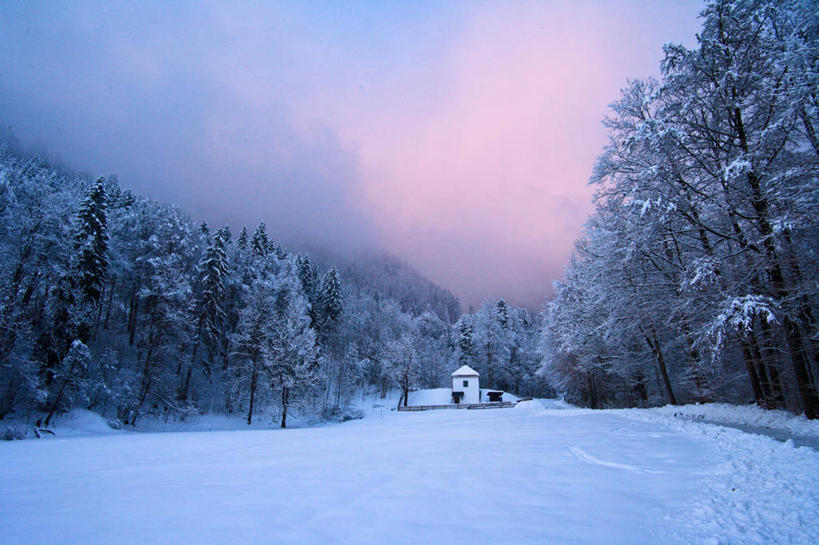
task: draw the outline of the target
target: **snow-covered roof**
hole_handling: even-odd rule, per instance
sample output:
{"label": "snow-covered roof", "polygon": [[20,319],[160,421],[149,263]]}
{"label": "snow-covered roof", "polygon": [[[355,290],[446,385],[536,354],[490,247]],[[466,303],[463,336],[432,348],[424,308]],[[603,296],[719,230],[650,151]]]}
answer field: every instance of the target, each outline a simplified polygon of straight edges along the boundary
{"label": "snow-covered roof", "polygon": [[451,376],[479,376],[479,373],[467,365],[464,365],[451,374]]}

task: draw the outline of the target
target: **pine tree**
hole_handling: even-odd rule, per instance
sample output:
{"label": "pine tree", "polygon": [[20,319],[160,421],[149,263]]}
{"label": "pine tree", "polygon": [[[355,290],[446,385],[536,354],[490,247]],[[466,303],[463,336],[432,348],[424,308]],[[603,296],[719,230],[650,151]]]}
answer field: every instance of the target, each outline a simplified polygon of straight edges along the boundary
{"label": "pine tree", "polygon": [[270,252],[271,248],[271,244],[266,231],[266,226],[264,222],[260,222],[256,229],[255,229],[251,239],[251,249],[253,254],[259,257],[266,257]]}
{"label": "pine tree", "polygon": [[107,206],[105,190],[102,177],[94,185],[79,209],[77,232],[75,239],[77,283],[85,299],[92,304],[98,304],[102,295],[108,264],[108,240],[106,210]]}
{"label": "pine tree", "polygon": [[322,296],[323,311],[323,315],[326,321],[333,322],[337,320],[343,309],[343,299],[340,276],[336,268],[332,267],[325,274],[322,281],[322,288],[321,292]]}
{"label": "pine tree", "polygon": [[307,255],[299,254],[296,261],[296,271],[300,281],[302,289],[310,305],[309,316],[310,314],[311,325],[314,329],[318,329],[322,310],[321,295],[317,270]]}
{"label": "pine tree", "polygon": [[272,253],[281,261],[288,259],[288,254],[284,248],[278,243],[271,243]]}
{"label": "pine tree", "polygon": [[237,240],[237,244],[240,250],[245,250],[247,247],[249,239],[249,234],[248,236],[247,228],[243,226],[241,230],[240,234]]}
{"label": "pine tree", "polygon": [[225,245],[226,246],[230,244],[232,240],[232,233],[229,226],[225,225],[217,230],[217,236],[221,237]]}
{"label": "pine tree", "polygon": [[[207,359],[201,361],[205,374],[210,375],[214,353],[220,345],[224,332],[226,314],[224,307],[226,295],[226,290],[225,286],[229,273],[226,251],[225,231],[220,228],[215,235],[212,243],[207,249],[199,266],[201,291],[195,310],[196,328],[192,358],[192,364],[197,365],[197,356],[200,346],[207,350]],[[190,383],[192,368],[189,369],[180,389],[180,399],[186,399]]]}
{"label": "pine tree", "polygon": [[457,340],[458,362],[460,366],[473,364],[475,350],[473,338],[474,334],[474,327],[470,315],[463,315],[456,324],[457,332]]}
{"label": "pine tree", "polygon": [[508,328],[510,319],[509,314],[509,310],[507,305],[503,299],[499,299],[496,305],[496,313],[501,327],[505,329]]}

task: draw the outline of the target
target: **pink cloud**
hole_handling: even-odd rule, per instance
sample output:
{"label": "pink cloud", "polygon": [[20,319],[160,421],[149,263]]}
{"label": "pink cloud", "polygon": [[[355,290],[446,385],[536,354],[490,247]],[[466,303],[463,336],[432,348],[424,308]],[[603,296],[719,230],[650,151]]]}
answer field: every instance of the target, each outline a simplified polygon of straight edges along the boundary
{"label": "pink cloud", "polygon": [[[655,36],[641,36],[632,16],[643,8],[629,5],[611,9],[571,3],[543,3],[528,5],[517,4],[484,6],[467,14],[461,28],[453,29],[452,48],[430,62],[422,79],[416,71],[394,77],[351,109],[355,113],[341,120],[339,130],[359,151],[362,195],[386,246],[405,258],[438,283],[454,287],[467,303],[475,304],[487,296],[505,296],[519,303],[533,304],[549,294],[552,280],[559,278],[590,206],[591,189],[586,184],[595,158],[606,141],[600,121],[627,78],[655,73],[661,52]],[[639,73],[627,71],[641,66]]]}
{"label": "pink cloud", "polygon": [[10,35],[7,73],[0,96],[24,139],[45,138],[58,153],[77,166],[118,173],[128,186],[178,204],[210,222],[251,226],[264,217],[274,237],[344,250],[378,243],[471,304],[499,295],[518,303],[537,305],[549,294],[552,281],[559,278],[590,206],[586,181],[606,138],[600,121],[628,78],[656,74],[663,41],[693,41],[700,0],[639,1],[635,0],[544,0],[535,2],[370,3],[341,7],[335,3],[171,4],[161,12],[133,5],[25,7],[2,28]]}

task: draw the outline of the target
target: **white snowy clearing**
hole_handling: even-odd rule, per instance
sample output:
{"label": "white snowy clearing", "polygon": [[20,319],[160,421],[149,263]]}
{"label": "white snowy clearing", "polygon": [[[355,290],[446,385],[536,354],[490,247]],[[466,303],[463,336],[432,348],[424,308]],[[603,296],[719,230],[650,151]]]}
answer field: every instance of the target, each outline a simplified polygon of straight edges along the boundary
{"label": "white snowy clearing", "polygon": [[0,541],[4,543],[492,543],[664,543],[819,543],[819,454],[813,449],[699,422],[681,421],[658,411],[591,411],[572,408],[558,402],[530,401],[511,409],[409,412],[375,410],[363,420],[317,428],[213,432],[129,433],[0,443]]}

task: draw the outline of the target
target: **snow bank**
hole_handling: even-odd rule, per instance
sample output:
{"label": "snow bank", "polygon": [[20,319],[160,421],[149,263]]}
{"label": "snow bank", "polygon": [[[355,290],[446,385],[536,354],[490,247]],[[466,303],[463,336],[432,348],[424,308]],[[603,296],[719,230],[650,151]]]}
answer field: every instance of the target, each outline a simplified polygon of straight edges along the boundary
{"label": "snow bank", "polygon": [[566,402],[561,398],[545,398],[537,400],[546,408],[552,410],[578,410],[579,408]]}
{"label": "snow bank", "polygon": [[453,391],[449,388],[438,388],[434,389],[428,389],[415,391],[409,393],[408,404],[413,406],[424,405],[443,405],[452,403],[451,392]]}
{"label": "snow bank", "polygon": [[378,419],[382,419],[390,414],[395,409],[398,404],[400,393],[396,391],[391,391],[383,398],[378,395],[369,395],[362,398],[356,398],[351,401],[351,409],[360,413],[365,420],[371,418]]}
{"label": "snow bank", "polygon": [[774,430],[787,431],[793,435],[819,438],[819,420],[810,421],[802,415],[795,415],[783,410],[766,410],[754,405],[737,406],[729,404],[711,403],[680,406],[667,406],[649,410],[665,415],[702,420],[712,423],[767,428]]}
{"label": "snow bank", "polygon": [[516,412],[523,414],[524,413],[532,415],[539,415],[547,412],[546,407],[538,400],[529,400],[527,401],[519,402],[515,407]]}
{"label": "snow bank", "polygon": [[[251,425],[247,425],[246,416],[242,414],[226,415],[214,414],[190,415],[183,419],[168,419],[146,415],[137,420],[136,426],[124,425],[114,428],[106,418],[92,411],[81,409],[73,409],[67,413],[54,415],[46,431],[39,431],[41,438],[80,437],[121,433],[170,433],[269,430],[279,429],[278,413],[255,414]],[[324,420],[312,414],[307,415],[294,411],[288,414],[288,429],[315,427],[361,419],[373,418],[382,419],[396,408],[399,392],[392,391],[383,399],[378,395],[369,395],[351,400],[350,406],[339,412],[338,419]],[[38,419],[45,420],[45,413],[30,416],[27,420],[9,417],[0,422],[0,439],[8,440],[19,439],[35,439],[34,422]]]}
{"label": "snow bank", "polygon": [[78,437],[122,433],[120,429],[114,429],[104,417],[92,411],[78,408],[62,414],[55,414],[47,427],[36,426],[35,422],[45,421],[46,413],[33,413],[26,418],[19,415],[6,418],[0,424],[0,438],[7,440],[32,439],[39,437],[45,439],[65,437]]}
{"label": "snow bank", "polygon": [[[123,433],[122,431],[112,428],[104,417],[92,411],[83,409],[73,409],[67,413],[52,418],[49,429],[54,431],[56,437],[77,437]],[[43,437],[48,437],[48,435],[43,435]]]}
{"label": "snow bank", "polygon": [[[798,447],[790,440],[782,442],[770,437],[705,422],[722,418],[725,426],[757,426],[766,421],[774,430],[778,428],[812,432],[812,421],[803,426],[799,418],[782,411],[765,411],[758,408],[716,404],[707,404],[647,409],[612,410],[606,412],[622,414],[632,420],[665,426],[696,440],[705,440],[717,451],[716,462],[711,468],[701,470],[701,474],[708,477],[702,484],[703,488],[695,499],[681,505],[681,517],[675,517],[699,527],[701,535],[728,536],[708,543],[819,543],[819,526],[814,519],[805,519],[805,512],[819,510],[819,451],[810,447]],[[780,413],[767,416],[757,414],[767,412]]]}
{"label": "snow bank", "polygon": [[[203,415],[192,415],[183,419],[174,419],[166,420],[149,416],[145,416],[137,420],[136,426],[132,429],[141,432],[198,432],[221,431],[250,430],[261,430],[278,428],[279,424],[273,420],[272,415],[255,414],[251,425],[247,424],[246,415],[232,415],[207,414]],[[298,428],[301,423],[297,417],[288,414],[288,427]]]}

